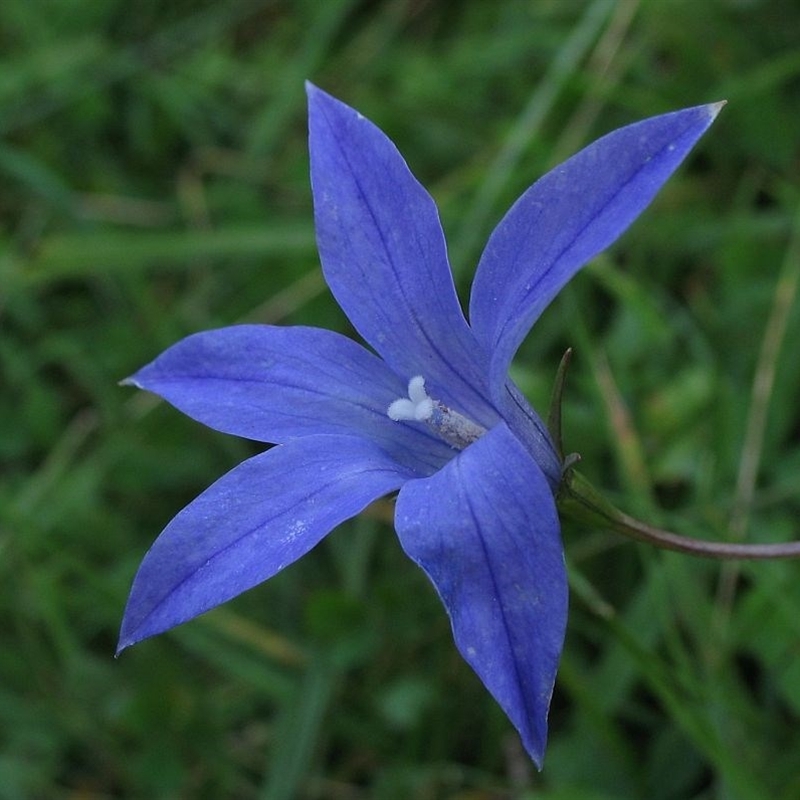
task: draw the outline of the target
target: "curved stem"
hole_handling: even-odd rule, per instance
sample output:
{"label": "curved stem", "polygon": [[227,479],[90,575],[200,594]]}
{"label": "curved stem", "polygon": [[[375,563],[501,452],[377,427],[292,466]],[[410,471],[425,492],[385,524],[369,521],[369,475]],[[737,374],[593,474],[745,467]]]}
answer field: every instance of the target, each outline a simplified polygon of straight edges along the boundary
{"label": "curved stem", "polygon": [[768,559],[800,557],[800,541],[769,544],[749,544],[703,540],[681,535],[648,525],[620,511],[605,500],[583,476],[571,468],[566,470],[557,498],[558,507],[561,514],[581,522],[601,526],[636,540],[648,543],[661,548],[716,559]]}

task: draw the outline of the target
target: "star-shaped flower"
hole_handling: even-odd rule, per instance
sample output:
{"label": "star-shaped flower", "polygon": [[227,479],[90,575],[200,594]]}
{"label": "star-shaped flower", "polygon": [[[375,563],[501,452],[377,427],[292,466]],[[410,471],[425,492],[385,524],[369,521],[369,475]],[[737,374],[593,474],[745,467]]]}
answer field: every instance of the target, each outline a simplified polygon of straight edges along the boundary
{"label": "star-shaped flower", "polygon": [[122,625],[119,650],[197,616],[272,576],[310,550],[336,526],[382,496],[398,491],[394,523],[403,549],[429,576],[449,614],[457,647],[514,724],[534,762],[541,765],[546,740],[547,718],[567,617],[567,582],[555,500],[563,466],[543,423],[508,377],[509,364],[529,329],[555,295],[582,265],[613,242],[646,206],[715,117],[720,105],[702,106],[655,117],[610,133],[540,179],[521,196],[492,233],[477,269],[466,321],[455,291],[436,206],[387,137],[361,114],[309,85],[311,177],[318,244],[324,275],[337,301],[373,352],[337,333],[311,327],[235,326],[188,336],[126,382],[156,393],[193,418],[220,431],[276,445],[223,476],[172,520],[145,556],[134,582]]}

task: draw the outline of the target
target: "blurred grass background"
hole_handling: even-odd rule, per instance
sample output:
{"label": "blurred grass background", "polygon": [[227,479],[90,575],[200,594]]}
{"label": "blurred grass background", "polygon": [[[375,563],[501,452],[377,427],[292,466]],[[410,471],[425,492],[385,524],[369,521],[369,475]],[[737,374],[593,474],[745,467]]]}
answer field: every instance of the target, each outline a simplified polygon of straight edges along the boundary
{"label": "blurred grass background", "polygon": [[378,504],[271,582],[192,623],[112,658],[127,591],[139,559],[174,512],[257,447],[210,431],[117,382],[189,332],[242,321],[312,324],[349,331],[319,275],[311,222],[303,80],[309,78],[380,123],[439,202],[460,289],[467,290],[482,241],[516,195],[548,168],[603,132],[652,114],[725,98],[730,102],[689,161],[638,223],[559,297],[520,352],[514,375],[542,411],[558,360],[566,345],[577,348],[565,408],[567,447],[584,455],[583,471],[627,511],[703,538],[777,541],[800,537],[800,438],[797,284],[800,267],[800,6],[791,0],[516,0],[439,3],[432,0],[202,0],[4,0],[0,7],[0,631],[0,799],[137,798],[565,800],[674,799],[796,800],[800,790],[800,564],[722,565],[654,551],[595,530],[565,528],[573,595],[569,632],[551,716],[551,740],[543,774],[532,770],[506,720],[455,653],[445,616],[424,578],[401,554],[389,525],[391,507]]}

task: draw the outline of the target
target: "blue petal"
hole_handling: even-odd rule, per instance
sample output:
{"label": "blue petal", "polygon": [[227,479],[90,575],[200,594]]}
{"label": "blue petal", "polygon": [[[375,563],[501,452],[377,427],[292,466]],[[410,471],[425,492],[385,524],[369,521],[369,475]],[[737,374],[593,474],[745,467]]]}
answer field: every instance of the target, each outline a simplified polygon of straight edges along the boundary
{"label": "blue petal", "polygon": [[516,385],[510,379],[506,381],[504,391],[499,392],[496,401],[505,422],[514,434],[526,447],[548,480],[553,492],[557,490],[562,478],[563,466],[547,427]]}
{"label": "blue petal", "polygon": [[446,253],[444,238],[434,201],[415,178],[391,141],[373,124],[346,105],[313,86],[308,85],[311,173],[318,244],[324,275],[337,300],[362,337],[384,358],[396,373],[407,380],[421,374],[433,396],[486,426],[496,422],[497,416],[488,409],[487,369],[489,359],[477,344],[467,324],[457,298]]}
{"label": "blue petal", "polygon": [[424,569],[436,588],[448,612],[458,648],[520,732],[525,747],[538,766],[542,763],[547,731],[547,714],[564,636],[567,612],[567,583],[554,496],[544,476],[523,445],[501,424],[478,440],[432,477],[411,481],[401,489],[397,502],[395,520],[400,541],[407,554]]}
{"label": "blue petal", "polygon": [[301,436],[331,433],[355,434],[374,440],[401,462],[417,469],[422,474],[429,474],[452,457],[452,450],[423,427],[397,423],[389,419],[386,412],[391,402],[406,394],[407,387],[381,360],[353,341],[328,330],[296,326],[286,328],[261,325],[241,325],[196,334],[181,340],[125,382],[160,395],[190,417],[214,429],[263,442],[280,443]]}
{"label": "blue petal", "polygon": [[697,107],[659,116],[620,129],[598,140],[541,178],[518,199],[492,234],[480,262],[473,285],[470,307],[470,321],[477,338],[492,355],[491,380],[493,394],[499,392],[514,354],[535,320],[577,270],[621,235],[650,202],[716,116],[722,104]]}
{"label": "blue petal", "polygon": [[352,436],[311,436],[279,446],[240,464],[205,491],[171,521],[146,555],[135,578],[122,625],[118,650],[191,619],[269,578],[306,553],[337,525],[358,513],[372,501],[400,487],[410,475],[395,464],[374,444]]}

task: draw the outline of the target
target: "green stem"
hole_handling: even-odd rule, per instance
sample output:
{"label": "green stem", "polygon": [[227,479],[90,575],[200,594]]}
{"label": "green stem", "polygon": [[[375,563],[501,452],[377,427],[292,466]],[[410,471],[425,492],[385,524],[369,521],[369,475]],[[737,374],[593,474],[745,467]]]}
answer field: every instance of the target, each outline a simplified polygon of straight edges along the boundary
{"label": "green stem", "polygon": [[565,472],[557,497],[558,508],[561,515],[583,523],[606,528],[639,541],[648,543],[661,548],[709,558],[724,559],[768,559],[800,557],[800,541],[769,544],[753,544],[710,541],[684,536],[648,525],[618,510],[602,497],[586,479],[570,467]]}

